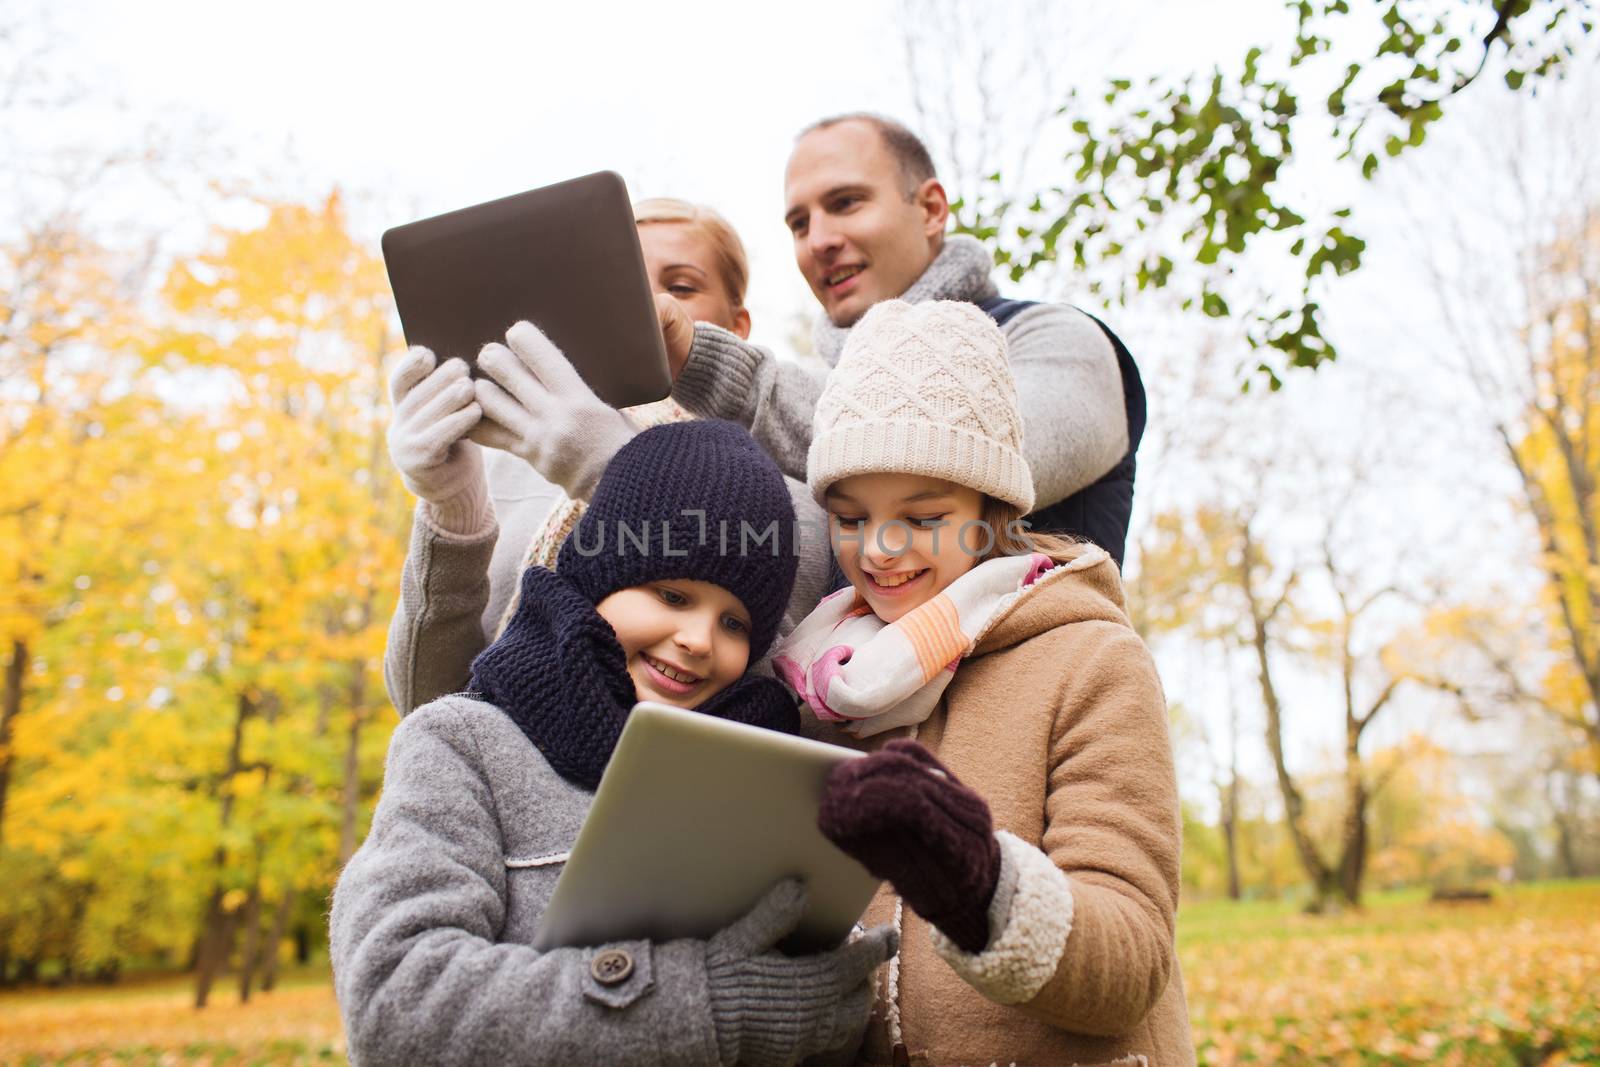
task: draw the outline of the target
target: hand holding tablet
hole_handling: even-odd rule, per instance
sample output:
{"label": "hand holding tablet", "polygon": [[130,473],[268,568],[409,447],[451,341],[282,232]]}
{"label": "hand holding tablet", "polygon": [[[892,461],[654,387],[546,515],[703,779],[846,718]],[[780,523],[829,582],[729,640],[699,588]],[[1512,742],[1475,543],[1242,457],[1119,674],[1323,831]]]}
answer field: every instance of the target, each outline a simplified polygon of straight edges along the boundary
{"label": "hand holding tablet", "polygon": [[533,946],[542,949],[640,939],[710,938],[739,921],[782,880],[799,877],[805,887],[805,912],[785,947],[809,951],[839,944],[862,914],[880,882],[823,837],[817,826],[817,813],[827,773],[836,763],[861,756],[855,751],[645,701],[633,709],[546,910]]}
{"label": "hand holding tablet", "polygon": [[473,366],[483,345],[504,341],[507,330],[520,321],[533,322],[568,359],[595,394],[615,408],[664,399],[672,387],[659,323],[626,186],[615,172],[601,172],[389,229],[382,237],[383,254],[408,345],[431,348],[441,362],[456,357]]}
{"label": "hand holding tablet", "polygon": [[639,431],[625,415],[596,396],[562,352],[534,325],[522,320],[507,331],[505,344],[487,344],[478,355],[478,368],[485,375],[474,382],[475,395],[484,417],[467,435],[472,441],[518,455],[548,480],[576,499],[587,499],[609,459]]}

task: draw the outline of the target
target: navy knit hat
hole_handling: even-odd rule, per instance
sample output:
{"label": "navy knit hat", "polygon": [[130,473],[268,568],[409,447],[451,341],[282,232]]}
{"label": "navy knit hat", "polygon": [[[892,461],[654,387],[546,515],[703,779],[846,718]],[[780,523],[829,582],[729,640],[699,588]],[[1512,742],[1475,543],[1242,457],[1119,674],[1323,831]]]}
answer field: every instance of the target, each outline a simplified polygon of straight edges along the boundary
{"label": "navy knit hat", "polygon": [[751,615],[751,660],[766,654],[790,597],[796,570],[794,512],[782,473],[746,430],[731,422],[703,419],[648,428],[623,447],[607,466],[582,518],[559,550],[555,571],[595,604],[619,590],[660,580],[681,579],[713,582],[736,596]]}

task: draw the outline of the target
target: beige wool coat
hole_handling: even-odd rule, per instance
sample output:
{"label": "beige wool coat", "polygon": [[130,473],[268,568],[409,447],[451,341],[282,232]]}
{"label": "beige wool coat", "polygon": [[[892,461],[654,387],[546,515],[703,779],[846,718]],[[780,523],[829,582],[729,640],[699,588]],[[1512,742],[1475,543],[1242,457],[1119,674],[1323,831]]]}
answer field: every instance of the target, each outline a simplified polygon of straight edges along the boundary
{"label": "beige wool coat", "polygon": [[[914,736],[989,804],[1002,846],[1002,880],[990,910],[991,943],[977,956],[966,955],[906,907],[901,910],[902,946],[896,965],[879,969],[877,1003],[857,1063],[1041,1067],[1106,1064],[1183,1067],[1196,1062],[1175,946],[1181,823],[1164,699],[1152,657],[1127,620],[1118,570],[1103,550],[1085,545],[1074,560],[1048,573],[1021,595],[980,638],[927,722],[857,742],[828,724],[808,722],[807,732],[822,739],[874,750],[895,737]],[[886,884],[867,911],[867,925],[895,921],[898,899]]]}

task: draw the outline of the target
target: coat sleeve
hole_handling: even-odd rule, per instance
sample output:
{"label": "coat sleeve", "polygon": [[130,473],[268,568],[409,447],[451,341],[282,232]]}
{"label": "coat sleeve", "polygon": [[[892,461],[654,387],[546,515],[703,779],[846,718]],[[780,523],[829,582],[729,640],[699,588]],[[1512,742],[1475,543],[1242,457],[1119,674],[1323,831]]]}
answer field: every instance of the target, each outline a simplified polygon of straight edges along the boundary
{"label": "coat sleeve", "polygon": [[1181,820],[1164,701],[1153,661],[1141,640],[1127,628],[1105,624],[1109,636],[1092,656],[1069,671],[1056,691],[1057,712],[1051,751],[1042,848],[1001,832],[1002,874],[990,911],[991,940],[981,953],[967,955],[935,930],[935,949],[972,985],[987,996],[1052,1025],[1080,1033],[1115,1036],[1135,1028],[1156,1005],[1176,967],[1175,922],[1178,897]]}
{"label": "coat sleeve", "polygon": [[385,683],[391,701],[402,716],[437,697],[460,690],[469,679],[471,661],[486,645],[482,619],[490,594],[489,571],[498,536],[498,525],[491,519],[484,530],[466,536],[441,531],[427,516],[425,502],[417,503],[407,555],[403,565],[400,594],[390,624],[384,662]]}
{"label": "coat sleeve", "polygon": [[1122,380],[1114,348],[1102,329],[1087,315],[1067,305],[1039,304],[1022,310],[1004,328],[1023,421],[1023,451],[1035,481],[1036,507],[1047,507],[1086,487],[1110,471],[1128,451],[1129,434]]}
{"label": "coat sleeve", "polygon": [[786,475],[804,483],[814,413],[826,376],[791,361],[780,361],[771,351],[749,343],[727,330],[705,323],[697,323],[688,360],[673,389],[673,398],[696,416],[727,419],[745,425]]}
{"label": "coat sleeve", "polygon": [[600,949],[536,950],[527,945],[497,942],[507,911],[507,872],[494,801],[470,725],[460,711],[441,700],[416,711],[397,728],[390,748],[382,797],[368,839],[345,868],[334,893],[329,935],[335,982],[352,1062],[363,1067],[388,1064],[715,1064],[718,1056],[706,985],[703,946],[696,941],[621,945],[637,963],[631,976],[620,984],[602,985],[590,975],[589,962]]}

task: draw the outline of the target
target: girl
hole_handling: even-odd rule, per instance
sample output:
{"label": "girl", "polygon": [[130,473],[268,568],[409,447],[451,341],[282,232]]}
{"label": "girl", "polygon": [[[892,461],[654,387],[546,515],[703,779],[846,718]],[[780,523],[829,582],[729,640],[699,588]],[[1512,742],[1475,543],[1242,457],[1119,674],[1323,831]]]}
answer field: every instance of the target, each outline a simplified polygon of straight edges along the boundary
{"label": "girl", "polygon": [[1194,1055],[1173,938],[1179,874],[1180,819],[1163,697],[1151,657],[1127,621],[1118,571],[1102,548],[1053,538],[1028,538],[1019,520],[1033,505],[1033,486],[1021,454],[1021,423],[1003,337],[988,316],[970,304],[889,302],[873,307],[855,327],[818,403],[808,461],[810,489],[831,514],[839,564],[851,586],[826,599],[775,651],[774,668],[806,700],[817,734],[858,739],[875,754],[843,765],[831,776],[819,821],[824,833],[888,883],[867,915],[904,929],[903,953],[886,969],[859,1062],[875,1064],[1193,1064]]}
{"label": "girl", "polygon": [[[830,952],[791,958],[772,949],[805,909],[798,883],[782,882],[743,919],[705,941],[637,942],[539,952],[529,944],[632,704],[647,698],[793,733],[799,725],[793,701],[776,681],[744,675],[771,643],[794,579],[792,511],[782,475],[744,430],[709,420],[657,427],[638,434],[609,464],[583,518],[561,549],[558,572],[530,566],[522,577],[521,602],[504,635],[474,661],[469,690],[435,700],[406,717],[391,739],[383,793],[368,838],[344,870],[334,894],[330,938],[336,989],[354,1064],[786,1064],[856,1044],[871,1005],[870,972],[892,952],[896,936],[885,926]],[[734,548],[740,523],[778,531],[777,542],[745,552]],[[736,530],[723,549],[722,523]]]}

